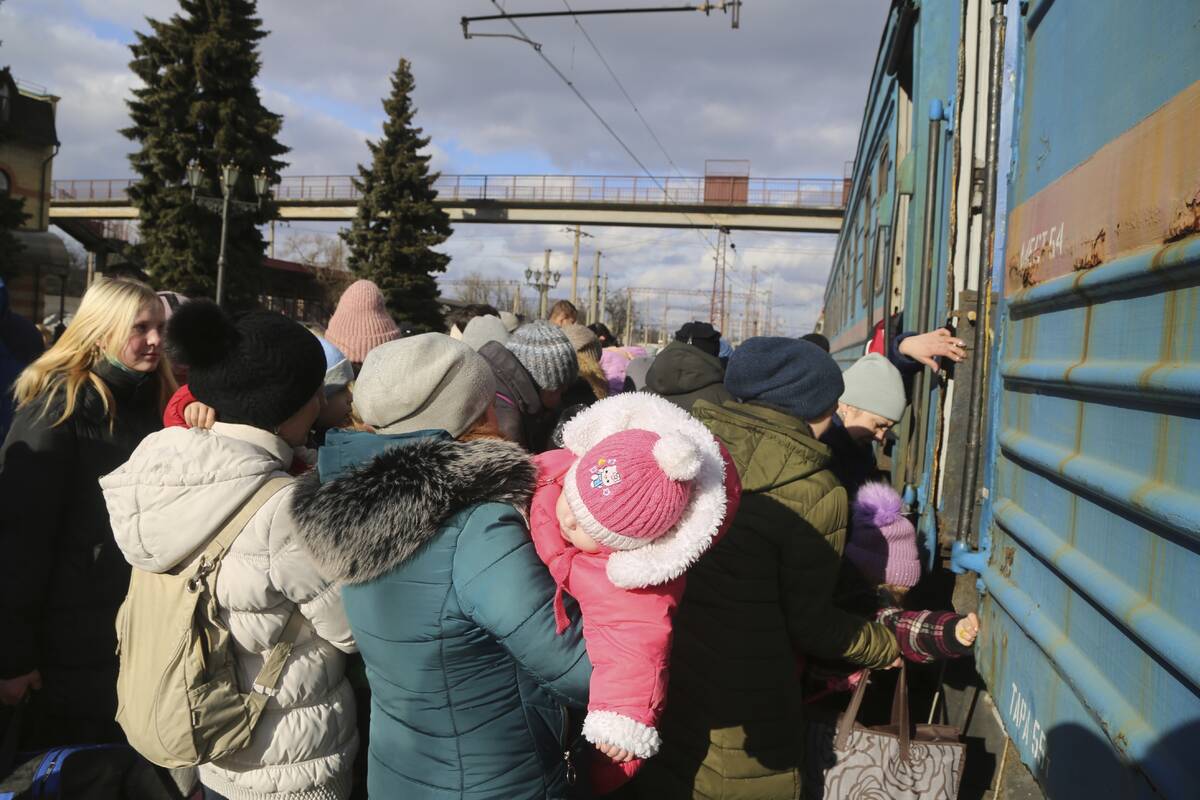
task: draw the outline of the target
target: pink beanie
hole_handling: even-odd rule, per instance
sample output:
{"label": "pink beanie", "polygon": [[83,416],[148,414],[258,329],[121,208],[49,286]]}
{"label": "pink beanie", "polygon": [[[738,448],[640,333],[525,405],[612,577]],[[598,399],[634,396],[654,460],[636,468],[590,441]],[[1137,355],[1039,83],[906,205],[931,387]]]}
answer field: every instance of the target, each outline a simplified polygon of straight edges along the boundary
{"label": "pink beanie", "polygon": [[606,437],[576,462],[566,477],[564,489],[569,504],[581,528],[599,544],[611,550],[634,550],[666,534],[679,523],[691,496],[691,483],[700,470],[702,455],[694,443],[680,434],[670,433],[664,436],[643,429],[629,429]]}
{"label": "pink beanie", "polygon": [[401,337],[400,331],[387,311],[384,297],[376,284],[368,280],[358,280],[349,286],[342,295],[325,331],[325,338],[337,347],[351,363],[361,364],[369,351],[378,346]]}
{"label": "pink beanie", "polygon": [[861,487],[852,505],[852,519],[850,535],[844,554],[872,583],[893,585],[912,588],[921,578],[921,567],[916,545],[916,534],[913,525],[902,513],[902,500],[892,487],[882,483],[868,483]]}

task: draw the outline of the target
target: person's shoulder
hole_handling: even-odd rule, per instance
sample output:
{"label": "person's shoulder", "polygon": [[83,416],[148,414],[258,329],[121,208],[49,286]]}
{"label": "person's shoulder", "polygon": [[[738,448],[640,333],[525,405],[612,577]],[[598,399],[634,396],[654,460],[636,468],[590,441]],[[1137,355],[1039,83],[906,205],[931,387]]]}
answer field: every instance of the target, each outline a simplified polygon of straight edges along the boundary
{"label": "person's shoulder", "polygon": [[491,538],[517,537],[528,538],[528,525],[526,515],[513,504],[500,501],[483,501],[463,508],[456,512],[443,523],[442,530],[450,530],[459,540],[459,546],[476,544],[481,541],[480,537]]}
{"label": "person's shoulder", "polygon": [[526,516],[512,504],[495,501],[486,501],[460,509],[443,523],[437,535],[453,539],[455,577],[457,581],[468,582],[477,576],[499,566],[510,565],[516,562],[537,562]]}

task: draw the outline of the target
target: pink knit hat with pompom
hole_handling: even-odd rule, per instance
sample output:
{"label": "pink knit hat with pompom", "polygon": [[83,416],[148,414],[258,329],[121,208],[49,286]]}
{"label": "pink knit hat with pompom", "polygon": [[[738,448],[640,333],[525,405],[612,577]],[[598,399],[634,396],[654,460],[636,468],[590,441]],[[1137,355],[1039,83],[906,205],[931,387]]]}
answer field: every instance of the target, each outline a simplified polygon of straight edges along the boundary
{"label": "pink knit hat with pompom", "polygon": [[360,364],[364,361],[368,352],[378,346],[401,337],[401,332],[387,311],[384,297],[377,285],[370,280],[358,280],[349,286],[342,295],[325,331],[325,338],[337,347],[351,363]]}
{"label": "pink knit hat with pompom", "polygon": [[581,529],[599,544],[611,550],[631,550],[639,548],[666,534],[678,524],[690,499],[693,480],[700,470],[702,456],[696,444],[682,435],[671,433],[662,436],[649,430],[630,429],[608,436],[584,454],[571,469],[564,482],[564,492]]}
{"label": "pink knit hat with pompom", "polygon": [[845,548],[844,556],[859,569],[868,580],[876,584],[885,584],[912,588],[921,578],[921,567],[916,544],[916,533],[912,524],[902,513],[902,500],[892,487],[882,483],[868,483],[861,487],[852,505],[852,520],[849,540]]}

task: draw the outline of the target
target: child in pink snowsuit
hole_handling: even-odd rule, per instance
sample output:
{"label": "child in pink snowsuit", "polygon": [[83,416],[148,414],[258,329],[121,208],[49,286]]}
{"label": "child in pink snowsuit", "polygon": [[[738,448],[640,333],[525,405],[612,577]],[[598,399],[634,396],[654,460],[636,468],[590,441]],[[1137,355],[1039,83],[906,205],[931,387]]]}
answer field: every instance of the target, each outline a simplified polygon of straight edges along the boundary
{"label": "child in pink snowsuit", "polygon": [[662,744],[656,727],[665,704],[672,635],[672,617],[683,594],[686,570],[717,540],[736,511],[741,492],[736,470],[723,448],[702,424],[665,399],[641,393],[630,393],[600,401],[573,419],[563,431],[566,448],[536,456],[539,476],[531,507],[530,526],[535,548],[559,586],[554,606],[560,634],[569,624],[561,598],[564,591],[576,599],[582,612],[584,636],[593,670],[583,736],[605,755],[593,759],[591,779],[593,791],[600,795],[623,785]]}

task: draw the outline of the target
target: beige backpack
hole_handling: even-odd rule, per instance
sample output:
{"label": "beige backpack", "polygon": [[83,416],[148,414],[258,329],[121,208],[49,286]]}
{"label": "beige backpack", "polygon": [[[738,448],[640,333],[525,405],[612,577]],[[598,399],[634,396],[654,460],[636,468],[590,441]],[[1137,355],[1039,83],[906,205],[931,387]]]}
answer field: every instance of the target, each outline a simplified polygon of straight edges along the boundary
{"label": "beige backpack", "polygon": [[263,504],[293,479],[280,477],[267,481],[194,558],[166,574],[133,569],[128,594],[116,617],[120,671],[117,682],[118,707],[116,717],[132,747],[151,762],[167,768],[189,767],[213,761],[247,746],[268,698],[275,694],[275,687],[305,618],[295,609],[269,654],[248,693],[239,688],[230,632],[219,619],[214,587],[223,556]]}

